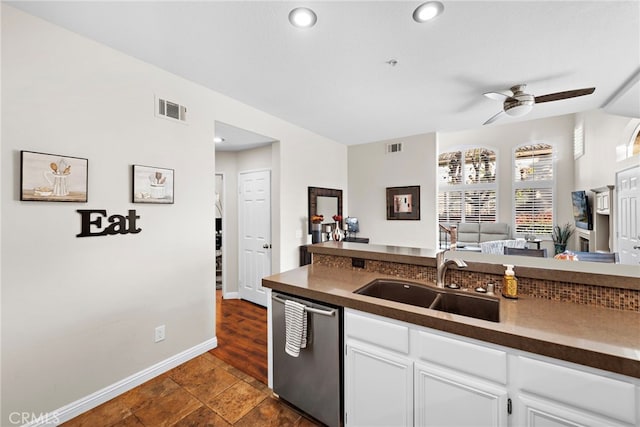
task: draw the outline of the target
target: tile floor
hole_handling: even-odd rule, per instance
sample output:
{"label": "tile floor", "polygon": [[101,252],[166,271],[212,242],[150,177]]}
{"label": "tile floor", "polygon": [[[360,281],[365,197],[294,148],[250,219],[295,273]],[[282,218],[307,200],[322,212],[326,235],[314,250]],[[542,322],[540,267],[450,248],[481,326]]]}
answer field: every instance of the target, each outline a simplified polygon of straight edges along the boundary
{"label": "tile floor", "polygon": [[261,382],[233,367],[208,352],[189,361],[65,423],[63,427],[146,427],[179,426],[183,427],[226,426],[288,426],[305,427],[322,425],[303,416],[297,411],[274,397],[270,389]]}

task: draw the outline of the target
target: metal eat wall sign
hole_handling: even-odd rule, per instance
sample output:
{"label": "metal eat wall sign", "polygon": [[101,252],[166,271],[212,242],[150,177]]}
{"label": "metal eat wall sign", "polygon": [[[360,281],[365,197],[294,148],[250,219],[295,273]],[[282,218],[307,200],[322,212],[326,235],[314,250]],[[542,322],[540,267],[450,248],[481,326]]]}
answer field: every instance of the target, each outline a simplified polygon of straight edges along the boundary
{"label": "metal eat wall sign", "polygon": [[[135,210],[129,210],[127,216],[115,214],[107,217],[107,210],[86,210],[82,209],[77,211],[81,216],[81,232],[75,237],[82,237],[101,236],[123,234],[134,234],[139,233],[142,229],[136,226],[136,220],[140,219]],[[107,224],[103,224],[103,219],[106,219]]]}

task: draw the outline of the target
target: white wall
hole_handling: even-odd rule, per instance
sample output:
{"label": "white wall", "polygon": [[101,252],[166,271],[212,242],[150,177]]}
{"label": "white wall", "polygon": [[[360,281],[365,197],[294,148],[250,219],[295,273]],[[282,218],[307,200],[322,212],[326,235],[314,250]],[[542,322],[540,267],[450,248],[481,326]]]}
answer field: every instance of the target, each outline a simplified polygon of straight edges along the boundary
{"label": "white wall", "polygon": [[[425,247],[434,247],[437,237],[437,183],[436,179],[437,153],[460,147],[483,146],[494,148],[498,155],[498,221],[512,224],[512,154],[515,146],[527,143],[544,142],[554,144],[558,166],[556,170],[556,221],[562,223],[573,220],[570,193],[573,189],[573,139],[574,115],[567,115],[552,118],[485,127],[464,131],[428,134],[377,142],[349,147],[349,215],[358,217],[361,224],[361,237],[370,237],[372,243]],[[421,185],[421,221],[387,221],[385,214],[385,187]],[[390,142],[403,142],[403,152],[398,154],[385,154],[384,145]]]}
{"label": "white wall", "polygon": [[587,190],[602,187],[606,185],[615,185],[615,176],[616,172],[638,164],[638,158],[621,161],[616,161],[616,147],[627,145],[631,139],[633,132],[640,123],[640,119],[607,114],[600,110],[595,110],[588,112],[577,114],[576,122],[582,121],[584,128],[584,134],[585,150],[584,155],[578,158],[575,163],[575,190]]}
{"label": "white wall", "polygon": [[[437,212],[435,207],[437,199],[436,186],[436,168],[437,148],[434,134],[420,135],[353,146],[349,146],[349,198],[349,208],[345,211],[347,215],[357,217],[360,224],[360,237],[370,237],[370,243],[415,247],[434,247],[436,239],[437,221]],[[421,217],[419,221],[411,220],[386,220],[386,187],[421,185],[420,208]],[[403,149],[401,153],[385,154],[386,143],[402,142]]]}
{"label": "white wall", "polygon": [[[346,157],[346,149],[336,143],[209,90],[2,4],[2,132],[1,161],[2,411],[2,425],[11,411],[49,412],[117,382],[196,345],[215,341],[214,150],[212,139],[216,119],[282,141],[272,154],[274,177],[282,193],[273,194],[277,249],[273,255],[279,268],[295,267],[299,240],[291,237],[299,218],[307,215],[306,186],[317,185],[326,172],[333,176],[324,181],[337,187],[346,186],[346,159],[330,167],[304,160],[307,150]],[[19,153],[21,149],[89,158],[89,203],[19,202]],[[175,205],[130,204],[130,165],[141,164],[175,169]],[[141,234],[76,239],[81,220],[75,209],[103,209],[120,214],[137,209]],[[154,93],[188,106],[188,126],[154,117]],[[167,340],[153,344],[153,329],[165,323]]]}
{"label": "white wall", "polygon": [[343,190],[343,214],[348,213],[347,168],[347,146],[338,143],[328,144],[321,144],[308,138],[303,138],[297,141],[281,141],[280,148],[281,176],[272,178],[280,185],[281,207],[280,223],[281,231],[281,264],[282,272],[299,266],[299,246],[307,244],[308,228],[308,186]]}
{"label": "white wall", "polygon": [[272,169],[272,145],[239,152],[237,154],[237,163],[238,173],[257,170],[268,169]]}
{"label": "white wall", "polygon": [[[2,407],[5,418],[12,411],[51,411],[215,336],[213,236],[214,167],[213,131],[211,99],[197,86],[102,47],[2,5],[2,220],[4,232],[2,236]],[[19,202],[19,150],[35,151],[88,158],[88,203]],[[131,204],[131,164],[149,165],[175,169],[175,205]],[[124,214],[134,208],[139,216],[140,234],[82,238],[75,237],[80,230],[80,217],[75,209],[106,209],[109,214]],[[153,117],[153,98],[156,92],[190,106],[190,123],[185,125]],[[166,341],[153,344],[154,327],[166,324]]]}

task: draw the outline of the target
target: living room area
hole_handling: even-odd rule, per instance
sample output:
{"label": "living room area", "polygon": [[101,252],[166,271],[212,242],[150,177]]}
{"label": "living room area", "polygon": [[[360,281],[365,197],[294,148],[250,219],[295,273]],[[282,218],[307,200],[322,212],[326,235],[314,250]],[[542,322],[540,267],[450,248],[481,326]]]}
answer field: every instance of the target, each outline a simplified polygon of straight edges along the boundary
{"label": "living room area", "polygon": [[[609,114],[602,111],[590,111],[572,115],[504,125],[497,128],[486,128],[455,132],[438,132],[435,136],[438,148],[429,152],[424,146],[427,134],[402,139],[403,149],[413,157],[437,165],[436,173],[416,172],[421,166],[418,161],[414,170],[402,153],[376,158],[374,152],[380,150],[380,145],[398,143],[397,139],[350,148],[349,212],[354,212],[359,218],[362,230],[374,243],[396,244],[396,237],[411,235],[416,247],[425,246],[431,227],[435,226],[433,240],[440,249],[452,247],[451,227],[455,227],[455,250],[503,255],[507,246],[509,253],[550,258],[569,250],[572,259],[608,262],[633,263],[619,259],[626,231],[633,228],[627,222],[637,217],[618,208],[629,206],[623,191],[638,172],[633,153],[639,147],[640,120]],[[425,187],[423,206],[431,206],[431,187],[436,196],[437,213],[423,208],[421,221],[410,224],[384,224],[369,213],[376,207],[356,194],[375,185],[406,181],[411,175],[412,181]],[[407,165],[403,170],[393,166],[401,160]],[[377,174],[364,171],[373,164]]]}

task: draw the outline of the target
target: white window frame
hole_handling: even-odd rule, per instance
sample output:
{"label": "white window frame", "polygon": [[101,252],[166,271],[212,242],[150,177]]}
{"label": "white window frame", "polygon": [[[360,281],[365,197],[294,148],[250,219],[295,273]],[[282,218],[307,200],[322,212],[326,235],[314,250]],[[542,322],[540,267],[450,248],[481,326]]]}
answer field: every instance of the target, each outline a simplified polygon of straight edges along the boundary
{"label": "white window frame", "polygon": [[[458,151],[462,152],[462,161],[461,170],[463,173],[462,182],[457,184],[439,182],[438,187],[438,195],[436,200],[439,204],[440,193],[445,192],[462,192],[461,221],[466,223],[465,216],[465,193],[471,191],[495,191],[495,222],[498,222],[499,210],[499,187],[498,185],[500,172],[499,169],[499,150],[493,147],[485,145],[467,145],[448,148],[439,153],[436,159],[436,167],[439,168],[439,157],[444,152],[453,152]],[[495,155],[495,178],[492,183],[484,182],[473,184],[467,184],[464,176],[465,162],[465,152],[475,149],[484,149],[492,151]],[[439,212],[438,214],[438,223],[440,223]]]}
{"label": "white window frame", "polygon": [[[556,212],[556,203],[557,197],[556,190],[557,168],[557,161],[558,151],[556,145],[552,143],[544,141],[531,141],[519,144],[513,147],[511,155],[511,194],[510,194],[512,209],[511,228],[513,231],[513,237],[523,237],[526,235],[517,231],[516,224],[516,208],[515,191],[518,189],[544,189],[551,188],[552,200],[552,227],[557,217]],[[549,181],[520,181],[516,180],[516,150],[520,147],[537,144],[545,144],[550,146],[552,151],[552,179]],[[544,234],[536,234],[535,237],[549,237],[552,232]]]}

